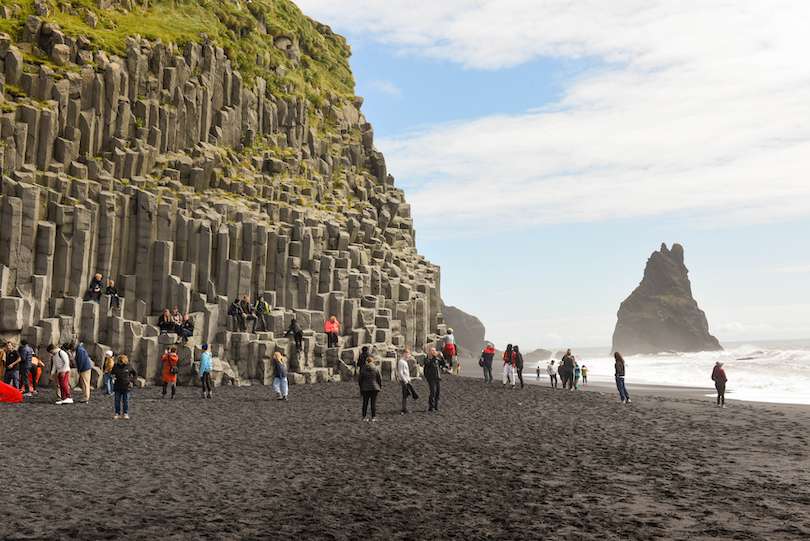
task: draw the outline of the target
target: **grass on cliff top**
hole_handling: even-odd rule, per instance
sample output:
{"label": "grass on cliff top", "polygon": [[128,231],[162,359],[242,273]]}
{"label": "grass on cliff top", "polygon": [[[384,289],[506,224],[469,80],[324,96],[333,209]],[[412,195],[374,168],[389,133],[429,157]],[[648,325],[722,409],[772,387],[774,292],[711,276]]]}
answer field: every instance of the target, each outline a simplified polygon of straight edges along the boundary
{"label": "grass on cliff top", "polygon": [[[252,0],[249,4],[243,0],[150,0],[148,9],[137,7],[129,12],[121,9],[101,10],[93,0],[72,0],[69,4],[56,0],[57,10],[44,21],[58,23],[66,35],[74,37],[86,36],[96,49],[124,56],[126,49],[125,38],[138,35],[149,40],[161,39],[165,46],[172,41],[182,47],[190,41],[200,42],[202,33],[225,50],[234,67],[240,71],[247,85],[251,86],[258,75],[265,78],[274,94],[281,95],[280,86],[291,83],[295,86],[295,93],[303,97],[312,95],[312,89],[327,89],[343,96],[354,96],[354,80],[349,67],[350,48],[343,37],[335,34],[303,14],[293,3],[287,0]],[[16,3],[23,8],[9,20],[0,20],[0,31],[7,32],[17,41],[22,40],[22,30],[27,17],[35,13],[33,0],[23,0]],[[276,36],[290,37],[301,49],[301,66],[296,69],[272,43]],[[287,74],[283,79],[257,66],[257,57],[262,57],[266,66],[286,66]],[[100,19],[95,30],[84,23],[85,9],[94,12]],[[267,33],[260,32],[258,18],[264,17]]]}

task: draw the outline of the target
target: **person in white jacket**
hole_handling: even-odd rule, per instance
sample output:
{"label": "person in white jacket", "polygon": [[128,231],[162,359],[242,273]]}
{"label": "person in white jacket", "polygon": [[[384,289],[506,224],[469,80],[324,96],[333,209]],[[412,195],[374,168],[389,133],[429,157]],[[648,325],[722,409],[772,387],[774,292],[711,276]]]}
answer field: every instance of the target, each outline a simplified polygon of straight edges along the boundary
{"label": "person in white jacket", "polygon": [[547,372],[550,378],[551,386],[557,388],[557,376],[558,368],[554,365],[555,361],[552,359],[547,368]]}
{"label": "person in white jacket", "polygon": [[56,401],[56,404],[72,404],[73,400],[71,396],[69,387],[70,365],[70,360],[67,352],[62,349],[50,344],[47,349],[48,353],[52,355],[52,366],[50,378],[52,381],[56,374],[57,380],[60,391],[60,400]]}
{"label": "person in white jacket", "polygon": [[402,407],[401,414],[407,413],[407,399],[410,394],[410,368],[407,360],[410,358],[411,354],[410,350],[404,348],[402,355],[397,364],[397,374],[401,384],[402,390]]}

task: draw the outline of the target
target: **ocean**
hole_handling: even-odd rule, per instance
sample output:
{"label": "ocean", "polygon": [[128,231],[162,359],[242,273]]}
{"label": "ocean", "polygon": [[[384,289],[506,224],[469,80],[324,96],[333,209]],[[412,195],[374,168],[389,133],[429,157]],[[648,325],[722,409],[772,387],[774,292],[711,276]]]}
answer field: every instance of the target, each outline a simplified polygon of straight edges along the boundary
{"label": "ocean", "polygon": [[[726,398],[749,401],[794,404],[810,404],[810,339],[794,340],[752,341],[721,343],[725,351],[690,353],[677,353],[650,355],[636,355],[625,357],[627,386],[631,391],[633,383],[653,384],[705,388],[708,396],[716,396],[713,382],[710,377],[716,361],[722,362],[728,378]],[[587,366],[589,382],[614,382],[614,363],[609,347],[571,349],[579,364]],[[545,367],[548,361],[540,361],[541,367]]]}

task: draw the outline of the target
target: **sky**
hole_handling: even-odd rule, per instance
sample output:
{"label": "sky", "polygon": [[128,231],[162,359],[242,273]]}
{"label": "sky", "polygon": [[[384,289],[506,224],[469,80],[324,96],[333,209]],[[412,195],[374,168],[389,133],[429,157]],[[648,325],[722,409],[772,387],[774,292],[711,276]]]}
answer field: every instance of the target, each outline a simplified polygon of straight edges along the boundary
{"label": "sky", "polygon": [[662,245],[682,244],[694,296],[719,342],[810,338],[810,32],[810,3],[799,1],[742,1],[442,0],[298,0],[302,12],[347,37],[352,49],[351,65],[366,118],[375,128],[375,143],[412,208],[419,252],[441,267],[443,301],[480,318],[496,347],[519,342],[521,349],[610,346],[619,305],[639,285],[648,257]]}

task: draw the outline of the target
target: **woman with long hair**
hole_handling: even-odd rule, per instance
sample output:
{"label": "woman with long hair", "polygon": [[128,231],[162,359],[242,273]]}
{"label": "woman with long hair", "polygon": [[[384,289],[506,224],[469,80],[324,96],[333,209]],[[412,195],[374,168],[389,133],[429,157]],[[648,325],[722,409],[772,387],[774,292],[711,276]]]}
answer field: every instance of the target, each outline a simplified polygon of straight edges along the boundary
{"label": "woman with long hair", "polygon": [[630,398],[625,386],[625,362],[622,356],[619,352],[614,352],[615,364],[615,376],[617,388],[619,392],[622,403],[631,403]]}

